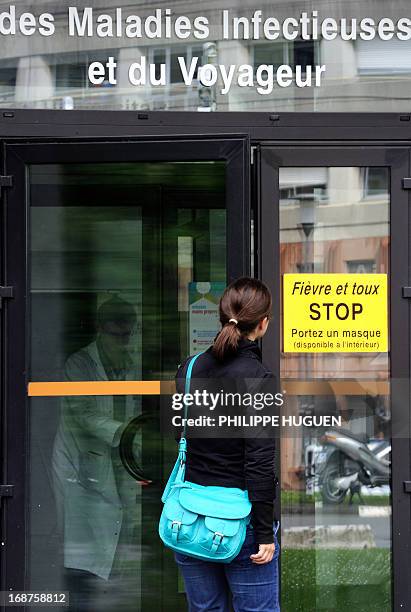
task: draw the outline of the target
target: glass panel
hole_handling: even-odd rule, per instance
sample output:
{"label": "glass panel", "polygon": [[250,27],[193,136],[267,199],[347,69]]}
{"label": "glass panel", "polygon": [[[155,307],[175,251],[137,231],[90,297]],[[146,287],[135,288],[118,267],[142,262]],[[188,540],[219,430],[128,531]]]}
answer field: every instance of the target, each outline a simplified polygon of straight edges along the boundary
{"label": "glass panel", "polygon": [[[192,325],[193,295],[219,294],[226,280],[225,162],[181,163],[55,164],[29,167],[30,223],[30,309],[31,325],[30,380],[36,382],[80,382],[96,383],[172,379],[180,361],[196,340]],[[161,492],[177,450],[175,440],[160,433],[159,398],[130,394],[114,395],[67,395],[63,397],[32,397],[30,401],[30,448],[28,573],[31,591],[70,590],[71,610],[137,611],[155,609],[180,612],[186,604],[172,556],[161,544],[157,532]],[[136,434],[128,438],[131,424],[136,423]],[[210,328],[207,313],[200,323]]]}
{"label": "glass panel", "polygon": [[[218,6],[208,3],[171,1],[166,4],[140,0],[135,3],[107,0],[101,5],[69,7],[66,1],[58,0],[34,7],[32,0],[22,0],[14,5],[4,5],[0,13],[0,33],[2,44],[0,63],[0,107],[67,109],[158,110],[194,111],[204,107],[219,111],[336,112],[409,112],[411,96],[411,40],[403,4],[395,0],[380,2],[357,1],[352,13],[342,13],[343,2],[327,3],[327,11],[313,10],[312,0],[300,0],[299,4],[284,2],[274,7],[252,0]],[[189,61],[192,56],[201,57],[200,64],[212,63],[235,68],[234,80],[228,93],[222,93],[222,78],[210,89],[201,85],[193,72],[193,82],[186,87],[176,61],[177,54]],[[266,95],[259,93],[256,77],[252,86],[239,86],[240,66],[248,65],[247,71],[265,64],[273,66],[275,76],[278,65],[289,65],[294,74],[288,87],[279,86],[275,77],[272,90]],[[100,61],[104,70],[110,55],[116,62],[116,83],[109,83],[105,77],[101,86],[90,86],[87,71],[91,62]],[[135,86],[130,81],[128,72],[131,65],[144,57],[147,61],[147,81]],[[152,75],[158,78],[160,64],[165,64],[168,77],[165,85],[152,85],[148,67],[153,63]],[[322,66],[327,67],[320,77],[320,87],[313,78],[310,86],[306,86],[306,75]],[[303,83],[297,80],[297,65],[302,67]],[[223,30],[223,10],[227,11],[227,29]],[[155,52],[158,48],[165,50],[164,57]],[[242,71],[243,84],[249,77]],[[195,22],[198,16],[208,21]],[[179,19],[180,31],[174,27]],[[268,78],[264,71],[262,81]]]}
{"label": "glass panel", "polygon": [[[292,612],[299,610],[352,610],[356,612],[374,609],[382,612],[391,610],[390,458],[391,454],[389,376],[389,353],[281,353],[281,375],[283,388],[292,383],[286,408],[290,415],[333,415],[342,417],[343,428],[332,432],[327,429],[302,427],[294,437],[284,437],[281,444],[282,510],[282,610]],[[296,167],[280,169],[280,223],[281,273],[389,273],[389,175],[386,167]]]}

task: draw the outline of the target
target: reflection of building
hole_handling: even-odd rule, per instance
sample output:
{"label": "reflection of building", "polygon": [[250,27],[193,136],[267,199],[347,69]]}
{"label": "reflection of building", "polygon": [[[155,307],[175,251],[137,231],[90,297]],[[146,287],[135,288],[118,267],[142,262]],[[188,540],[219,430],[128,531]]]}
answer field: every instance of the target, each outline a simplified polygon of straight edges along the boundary
{"label": "reflection of building", "polygon": [[[388,273],[389,222],[389,178],[387,169],[382,167],[319,167],[293,168],[280,168],[280,211],[281,273],[309,272],[326,273]],[[365,380],[387,380],[389,375],[388,354],[364,353],[319,353],[305,354],[283,353],[281,359],[281,378],[301,381],[301,393],[287,404],[292,413],[311,411],[332,414],[337,409],[345,419],[351,420],[350,428],[358,432],[366,432],[372,436],[384,435],[384,423],[374,416],[360,393],[333,398],[333,390],[329,396],[315,397],[304,392],[304,381],[314,380],[331,381],[344,378],[355,382]],[[284,440],[282,451],[282,479],[284,486],[293,488],[301,486],[295,478],[302,464],[303,446],[308,441],[302,438],[297,440]]]}
{"label": "reflection of building", "polygon": [[[191,87],[185,87],[178,65],[178,55],[182,56],[189,62],[194,56],[204,60],[203,42],[193,37],[182,40],[146,39],[129,39],[125,37],[71,37],[67,36],[66,17],[68,1],[42,3],[42,12],[47,11],[55,15],[56,33],[46,37],[35,34],[30,37],[19,34],[2,38],[2,57],[0,63],[0,104],[4,107],[19,107],[136,110],[195,110],[203,104],[198,81],[194,80]],[[254,88],[240,88],[234,83],[228,96],[217,93],[217,109],[259,111],[275,109],[293,111],[363,111],[366,104],[369,111],[404,111],[405,101],[411,97],[411,66],[410,53],[411,41],[390,40],[354,41],[335,40],[318,42],[301,40],[268,42],[264,39],[240,41],[222,40],[221,27],[221,11],[228,8],[233,16],[250,16],[258,8],[267,16],[275,15],[279,20],[311,10],[311,4],[302,0],[292,4],[284,0],[279,6],[249,2],[234,9],[229,1],[205,7],[202,3],[192,2],[181,8],[169,2],[168,8],[193,19],[197,15],[207,16],[210,26],[209,41],[216,42],[216,63],[229,64],[285,64],[306,66],[322,63],[327,69],[321,88],[275,88],[271,95],[259,95]],[[151,63],[166,65],[167,86],[132,87],[128,80],[128,66],[143,56]],[[117,85],[92,86],[88,81],[87,68],[91,61],[105,62],[112,56],[117,63]],[[360,2],[350,6],[350,17],[363,18],[365,13],[376,20],[390,16],[395,22],[396,2],[381,2],[381,11],[367,6],[366,12]],[[125,14],[137,13],[143,17],[154,12],[158,5],[135,2],[131,9],[127,4],[123,10]],[[340,8],[324,0],[315,5],[320,15],[341,18]],[[121,4],[106,0],[105,5],[94,10],[100,14],[107,13],[112,15]],[[15,3],[17,15],[31,8],[26,2],[19,0]]]}
{"label": "reflection of building", "polygon": [[[284,168],[280,170],[280,186],[282,199],[280,205],[281,243],[281,273],[311,271],[321,273],[333,272],[346,273],[388,273],[389,216],[388,173],[386,168],[352,167]],[[368,353],[340,357],[338,353],[332,356],[321,354],[310,357],[310,371],[304,374],[310,377],[332,378],[337,377],[387,377],[388,361],[376,361],[373,355]],[[283,357],[283,377],[298,377],[298,358],[289,354]],[[307,208],[311,208],[313,229],[308,238],[301,230],[301,219],[307,217]],[[305,261],[308,254],[310,261]]]}

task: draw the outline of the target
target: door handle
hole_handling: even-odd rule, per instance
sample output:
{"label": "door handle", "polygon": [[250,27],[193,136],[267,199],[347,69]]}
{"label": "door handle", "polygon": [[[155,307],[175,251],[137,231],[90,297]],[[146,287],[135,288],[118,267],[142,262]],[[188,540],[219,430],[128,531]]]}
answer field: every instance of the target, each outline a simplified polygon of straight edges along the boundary
{"label": "door handle", "polygon": [[411,481],[404,481],[404,489],[405,493],[407,493],[411,494]]}
{"label": "door handle", "polygon": [[137,432],[141,431],[143,425],[154,421],[151,415],[142,413],[138,416],[131,419],[123,431],[119,443],[119,452],[122,463],[124,467],[131,476],[140,483],[151,484],[152,480],[148,478],[143,471],[142,466],[137,461],[133,452],[133,442]]}
{"label": "door handle", "polygon": [[12,497],[13,495],[14,489],[14,485],[0,485],[0,508],[4,497]]}
{"label": "door handle", "polygon": [[3,299],[8,299],[13,298],[13,290],[14,288],[10,286],[0,286],[0,308],[2,307],[2,303]]}

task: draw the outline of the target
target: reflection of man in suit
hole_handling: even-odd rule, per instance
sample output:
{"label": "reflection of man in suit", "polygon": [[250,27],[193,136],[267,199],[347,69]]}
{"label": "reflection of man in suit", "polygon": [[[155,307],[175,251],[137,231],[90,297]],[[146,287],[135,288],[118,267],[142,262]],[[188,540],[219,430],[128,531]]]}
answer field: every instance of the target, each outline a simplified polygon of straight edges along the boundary
{"label": "reflection of man in suit", "polygon": [[[123,561],[121,557],[126,545],[132,544],[138,525],[136,498],[136,483],[122,466],[118,447],[122,431],[128,421],[139,413],[139,405],[134,397],[123,395],[111,396],[70,396],[63,399],[61,417],[53,448],[53,469],[58,515],[64,536],[64,565],[66,569],[67,589],[71,591],[72,600],[78,595],[82,605],[71,609],[88,610],[87,599],[79,595],[88,589],[92,610],[93,591],[100,579],[107,580],[114,569],[121,574]],[[65,367],[65,380],[76,381],[123,380],[135,380],[139,378],[137,370],[130,353],[129,344],[136,322],[136,314],[131,304],[115,297],[103,303],[97,312],[97,335],[95,340],[69,357]]]}

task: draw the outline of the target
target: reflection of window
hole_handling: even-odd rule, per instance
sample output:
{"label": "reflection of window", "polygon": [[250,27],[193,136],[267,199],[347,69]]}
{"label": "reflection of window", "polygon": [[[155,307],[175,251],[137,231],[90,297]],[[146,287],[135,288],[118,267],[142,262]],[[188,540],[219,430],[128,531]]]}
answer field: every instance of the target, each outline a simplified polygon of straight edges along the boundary
{"label": "reflection of window", "polygon": [[54,71],[55,87],[61,89],[79,89],[113,87],[107,81],[100,85],[94,85],[88,81],[88,67],[93,62],[98,61],[105,65],[110,57],[113,57],[116,62],[118,50],[104,50],[102,51],[58,54],[50,58],[50,62]]}
{"label": "reflection of window", "polygon": [[376,38],[370,41],[357,40],[355,45],[358,74],[364,76],[382,74],[407,74],[411,73],[411,40],[399,40],[395,38],[388,40],[383,40]]}
{"label": "reflection of window", "polygon": [[328,201],[328,184],[329,180],[327,167],[313,167],[309,168],[293,167],[286,168],[281,168],[280,195],[281,201],[305,201],[310,200],[323,203]]}
{"label": "reflection of window", "polygon": [[276,43],[255,45],[253,49],[253,62],[255,71],[260,64],[272,64],[276,68],[283,64],[288,64],[288,51],[289,43],[283,42]]}
{"label": "reflection of window", "polygon": [[87,81],[87,68],[86,63],[80,62],[82,63],[66,63],[58,64],[55,68],[55,86],[58,88],[85,88]]}
{"label": "reflection of window", "polygon": [[293,55],[291,64],[295,70],[295,65],[301,65],[304,70],[307,66],[311,66],[315,64],[315,54],[316,56],[315,41],[294,41],[292,47]]}
{"label": "reflection of window", "polygon": [[153,62],[155,65],[155,77],[157,81],[161,78],[161,70],[160,68],[161,64],[165,64],[166,62],[166,49],[155,49],[153,52]]}
{"label": "reflection of window", "polygon": [[314,41],[307,41],[297,40],[290,42],[278,42],[258,44],[254,45],[253,50],[253,63],[255,71],[259,65],[264,64],[272,65],[276,68],[283,64],[291,66],[294,70],[296,65],[301,65],[304,73],[306,66],[311,66],[318,62],[318,44]]}
{"label": "reflection of window", "polygon": [[170,55],[170,78],[169,83],[175,83],[182,82],[183,80],[179,63],[178,58],[182,54],[178,51],[172,51]]}
{"label": "reflection of window", "polygon": [[150,49],[148,55],[150,63],[156,63],[156,75],[158,79],[160,75],[160,64],[166,64],[166,79],[167,83],[183,83],[183,79],[178,59],[178,57],[184,57],[187,66],[189,66],[193,58],[198,57],[199,59],[194,75],[194,80],[197,79],[197,70],[202,62],[202,47],[191,45],[183,47],[178,46],[162,48],[161,49],[155,48]]}
{"label": "reflection of window", "polygon": [[310,199],[323,202],[327,199],[327,185],[323,184],[317,185],[294,186],[286,188],[280,189],[280,200],[305,200]]}
{"label": "reflection of window", "polygon": [[376,273],[377,269],[376,268],[376,264],[375,260],[352,260],[346,262],[347,268],[348,273]]}
{"label": "reflection of window", "polygon": [[0,67],[0,87],[2,90],[15,87],[16,82],[16,77],[17,71],[16,67]]}
{"label": "reflection of window", "polygon": [[14,91],[16,83],[17,73],[17,60],[7,60],[1,63],[0,70],[0,100],[7,102],[14,97]]}
{"label": "reflection of window", "polygon": [[389,181],[388,168],[380,167],[367,167],[363,169],[363,197],[366,198],[384,195],[388,195],[388,189]]}

